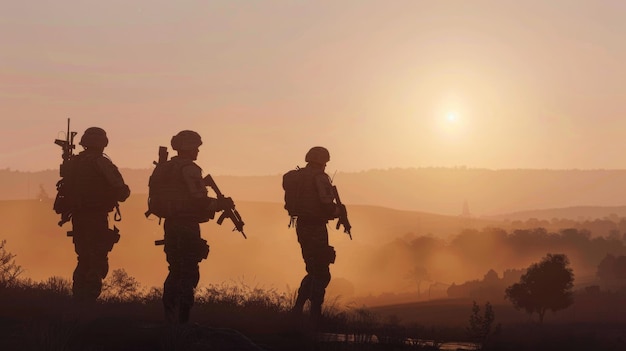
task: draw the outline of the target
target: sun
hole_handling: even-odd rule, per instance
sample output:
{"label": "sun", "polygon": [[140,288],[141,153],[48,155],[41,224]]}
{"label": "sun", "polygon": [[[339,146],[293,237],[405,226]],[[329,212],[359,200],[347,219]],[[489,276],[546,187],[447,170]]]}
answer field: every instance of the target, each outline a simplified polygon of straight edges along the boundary
{"label": "sun", "polygon": [[439,115],[437,119],[437,123],[440,135],[445,139],[451,141],[453,140],[458,141],[463,137],[467,122],[457,110],[449,110]]}
{"label": "sun", "polygon": [[453,111],[451,111],[446,114],[446,118],[447,122],[454,123],[458,121],[458,117],[459,118],[457,113]]}

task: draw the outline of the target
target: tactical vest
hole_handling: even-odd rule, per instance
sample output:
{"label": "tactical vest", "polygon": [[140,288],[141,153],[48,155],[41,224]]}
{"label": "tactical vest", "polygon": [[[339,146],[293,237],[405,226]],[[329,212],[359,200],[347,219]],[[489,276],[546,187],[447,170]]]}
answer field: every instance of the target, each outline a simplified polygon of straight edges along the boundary
{"label": "tactical vest", "polygon": [[69,193],[70,201],[74,210],[100,210],[109,212],[113,210],[117,202],[110,185],[102,173],[97,163],[97,159],[104,156],[94,154],[80,153],[72,158],[67,177],[67,185],[69,189]]}
{"label": "tactical vest", "polygon": [[173,159],[162,163],[158,163],[150,177],[149,182],[149,189],[148,210],[145,215],[153,214],[161,218],[166,218],[195,215],[196,209],[193,208],[193,202],[187,185],[183,177],[182,172],[183,167],[188,165],[188,163]]}

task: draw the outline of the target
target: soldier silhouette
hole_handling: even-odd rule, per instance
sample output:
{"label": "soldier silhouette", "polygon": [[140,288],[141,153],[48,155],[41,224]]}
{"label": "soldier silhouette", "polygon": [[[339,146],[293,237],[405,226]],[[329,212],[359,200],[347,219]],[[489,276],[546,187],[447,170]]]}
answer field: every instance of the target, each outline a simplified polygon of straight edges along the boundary
{"label": "soldier silhouette", "polygon": [[177,151],[177,155],[168,160],[158,163],[150,178],[150,194],[163,194],[163,196],[151,198],[147,214],[153,213],[164,219],[164,245],[169,272],[164,284],[163,293],[163,302],[166,322],[183,324],[189,321],[191,308],[194,302],[194,292],[200,279],[199,262],[208,257],[209,246],[205,240],[201,238],[200,224],[214,218],[216,212],[234,208],[233,200],[229,197],[214,198],[209,197],[202,174],[202,169],[195,163],[202,143],[201,136],[195,131],[183,130],[171,138],[171,147]]}
{"label": "soldier silhouette", "polygon": [[326,289],[331,279],[330,266],[335,260],[335,250],[329,243],[327,225],[328,220],[336,218],[341,214],[342,207],[334,202],[335,197],[330,178],[325,172],[326,165],[330,158],[329,151],[323,147],[317,146],[310,149],[305,156],[306,166],[286,173],[283,178],[283,187],[285,191],[285,206],[291,217],[291,222],[295,225],[298,241],[300,245],[307,272],[301,282],[292,311],[295,315],[301,315],[306,301],[310,301],[310,318],[312,322],[317,323],[321,315]]}
{"label": "soldier silhouette", "polygon": [[[118,169],[104,153],[104,149],[108,144],[108,140],[105,130],[96,126],[86,129],[80,140],[79,145],[83,146],[84,150],[68,159],[63,165],[62,177],[63,175],[65,206],[68,214],[64,220],[71,219],[73,229],[67,234],[72,236],[77,256],[77,265],[73,273],[72,295],[76,300],[94,302],[100,294],[102,287],[102,281],[109,271],[108,254],[120,237],[117,228],[109,229],[108,215],[115,209],[116,213],[115,219],[120,221],[118,202],[123,202],[129,197],[130,191]],[[62,225],[63,221],[58,224]]]}

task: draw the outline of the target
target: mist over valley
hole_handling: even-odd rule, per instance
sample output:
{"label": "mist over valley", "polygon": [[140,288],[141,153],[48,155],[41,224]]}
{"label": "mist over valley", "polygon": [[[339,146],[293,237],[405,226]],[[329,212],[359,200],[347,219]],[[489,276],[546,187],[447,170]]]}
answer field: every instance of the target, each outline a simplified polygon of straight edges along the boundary
{"label": "mist over valley", "polygon": [[[458,169],[392,169],[352,173],[336,173],[334,179],[348,208],[354,241],[335,227],[334,221],[329,222],[330,243],[337,250],[337,262],[330,267],[333,278],[328,292],[330,296],[340,296],[343,302],[357,301],[373,305],[449,297],[448,287],[482,279],[492,269],[501,279],[506,270],[525,268],[549,252],[562,252],[569,255],[577,274],[576,285],[582,288],[598,283],[595,273],[599,262],[608,254],[624,254],[623,240],[626,229],[620,198],[619,182],[626,177],[626,171],[565,171],[535,170],[501,171]],[[293,228],[288,228],[289,219],[282,205],[281,175],[269,176],[214,176],[222,191],[234,199],[245,223],[246,241],[227,220],[220,227],[213,221],[202,224],[202,234],[212,248],[208,258],[200,264],[201,276],[200,286],[229,283],[241,283],[284,291],[296,289],[305,269]],[[0,203],[0,219],[11,228],[2,238],[25,271],[24,275],[38,281],[53,276],[70,278],[75,262],[72,241],[65,234],[72,226],[57,227],[58,217],[51,209],[59,171],[52,170],[32,173],[1,170],[4,199]],[[145,218],[144,213],[147,208],[147,180],[151,171],[121,169],[134,194],[121,205],[123,219],[119,223],[110,221],[120,229],[122,238],[109,255],[110,269],[122,268],[138,279],[144,287],[161,286],[168,270],[162,247],[153,245],[154,240],[162,239],[163,229],[155,217]],[[481,217],[480,212],[501,214]],[[575,206],[594,203],[599,206]]]}

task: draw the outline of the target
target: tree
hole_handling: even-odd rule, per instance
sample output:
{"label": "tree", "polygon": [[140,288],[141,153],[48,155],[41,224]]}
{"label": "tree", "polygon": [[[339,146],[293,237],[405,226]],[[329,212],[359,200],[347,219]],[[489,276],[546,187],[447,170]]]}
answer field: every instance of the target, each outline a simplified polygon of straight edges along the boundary
{"label": "tree", "polygon": [[115,269],[110,276],[104,280],[102,290],[104,299],[110,299],[120,301],[125,301],[134,299],[138,297],[140,287],[140,283],[135,278],[131,276],[123,269]]}
{"label": "tree", "polygon": [[505,297],[510,300],[516,309],[522,309],[531,315],[536,311],[539,316],[539,322],[543,323],[544,316],[546,311],[550,310],[554,312],[569,307],[573,302],[573,286],[574,276],[573,271],[569,266],[569,260],[565,254],[549,254],[538,263],[533,263],[521,277],[519,282],[508,287],[505,292]]}
{"label": "tree", "polygon": [[597,276],[602,279],[607,280],[626,279],[626,256],[622,255],[617,257],[611,254],[607,254],[601,262],[599,263],[597,271]]}
{"label": "tree", "polygon": [[492,305],[487,301],[484,308],[484,312],[481,316],[481,310],[476,301],[473,301],[472,313],[469,318],[469,325],[466,330],[470,339],[474,342],[477,350],[481,350],[491,335],[499,333],[500,329],[500,325],[499,324],[494,328],[493,324],[495,320],[495,314]]}
{"label": "tree", "polygon": [[417,286],[418,292],[418,299],[421,298],[421,289],[420,289],[422,281],[430,281],[430,275],[429,275],[427,270],[424,266],[416,265],[415,266],[409,270],[409,271],[406,276],[409,279],[414,280]]}
{"label": "tree", "polygon": [[15,285],[18,281],[18,277],[23,271],[22,267],[16,264],[14,259],[16,255],[9,252],[5,249],[6,240],[2,240],[0,243],[0,287],[5,287]]}

